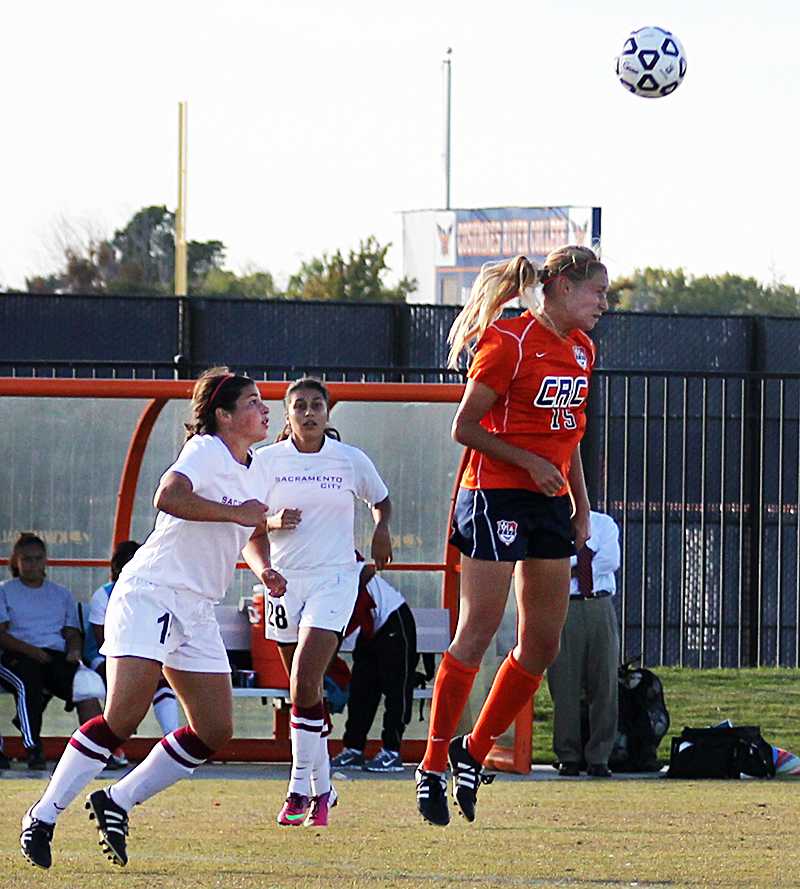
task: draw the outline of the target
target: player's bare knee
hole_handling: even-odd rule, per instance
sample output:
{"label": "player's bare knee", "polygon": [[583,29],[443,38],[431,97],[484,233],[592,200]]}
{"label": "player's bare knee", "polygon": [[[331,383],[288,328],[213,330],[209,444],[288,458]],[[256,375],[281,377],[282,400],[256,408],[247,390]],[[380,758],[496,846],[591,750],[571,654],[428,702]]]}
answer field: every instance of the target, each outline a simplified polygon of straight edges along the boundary
{"label": "player's bare knee", "polygon": [[292,702],[297,706],[307,708],[312,707],[321,702],[321,690],[318,681],[309,681],[299,677],[294,684],[291,692]]}
{"label": "player's bare knee", "polygon": [[457,634],[450,648],[451,655],[466,665],[479,665],[493,636],[479,631],[470,632]]}
{"label": "player's bare knee", "polygon": [[549,649],[545,651],[545,655],[549,658],[548,662],[548,666],[554,662],[558,656],[560,649],[560,635],[555,641],[554,645],[551,645]]}
{"label": "player's bare knee", "polygon": [[122,742],[126,741],[135,734],[144,717],[145,713],[129,712],[107,712],[104,716],[106,723],[117,738]]}
{"label": "player's bare knee", "polygon": [[550,638],[540,636],[532,639],[521,638],[514,651],[514,658],[523,669],[534,674],[542,673],[550,666],[557,657],[560,647],[560,638],[557,636]]}
{"label": "player's bare knee", "polygon": [[229,742],[233,736],[233,726],[232,722],[225,721],[225,722],[207,726],[195,731],[202,742],[213,751],[218,750]]}
{"label": "player's bare knee", "polygon": [[540,653],[540,658],[543,664],[542,669],[543,670],[550,666],[555,660],[558,655],[560,646],[557,640],[553,645],[544,648]]}

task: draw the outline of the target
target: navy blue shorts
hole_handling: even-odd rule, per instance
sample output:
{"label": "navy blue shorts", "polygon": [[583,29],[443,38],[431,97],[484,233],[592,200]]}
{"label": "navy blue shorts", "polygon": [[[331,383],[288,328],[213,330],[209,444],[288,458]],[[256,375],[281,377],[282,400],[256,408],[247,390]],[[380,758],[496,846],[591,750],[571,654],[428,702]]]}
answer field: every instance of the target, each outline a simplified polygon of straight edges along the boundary
{"label": "navy blue shorts", "polygon": [[556,559],[567,558],[575,554],[571,520],[572,504],[569,495],[554,497],[522,489],[462,489],[458,492],[449,541],[465,555],[479,560],[516,562],[529,558]]}

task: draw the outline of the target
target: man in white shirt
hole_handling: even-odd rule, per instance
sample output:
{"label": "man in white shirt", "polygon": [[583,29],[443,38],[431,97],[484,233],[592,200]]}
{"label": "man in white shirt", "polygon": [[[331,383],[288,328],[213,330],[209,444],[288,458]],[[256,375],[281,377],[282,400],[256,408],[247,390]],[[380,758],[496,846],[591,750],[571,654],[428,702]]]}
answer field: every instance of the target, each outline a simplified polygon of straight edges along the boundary
{"label": "man in white shirt", "polygon": [[[619,639],[618,621],[613,602],[616,586],[615,573],[620,564],[619,528],[608,514],[591,511],[591,536],[572,562],[572,575],[568,616],[561,635],[559,655],[547,671],[547,679],[554,706],[553,748],[560,765],[558,774],[568,777],[579,775],[584,763],[590,777],[609,777],[608,760],[617,736]],[[581,702],[584,695],[588,705],[589,736],[584,745],[581,729]]]}

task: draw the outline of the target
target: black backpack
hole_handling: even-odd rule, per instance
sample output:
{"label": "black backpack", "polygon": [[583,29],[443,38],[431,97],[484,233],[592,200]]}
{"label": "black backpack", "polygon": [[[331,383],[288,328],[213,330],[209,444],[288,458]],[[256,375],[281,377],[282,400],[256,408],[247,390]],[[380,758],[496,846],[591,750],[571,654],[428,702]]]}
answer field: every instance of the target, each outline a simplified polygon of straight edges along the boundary
{"label": "black backpack", "polygon": [[661,740],[667,732],[670,724],[670,718],[664,699],[663,686],[659,678],[649,669],[634,666],[636,659],[622,664],[619,668],[619,700],[618,733],[609,761],[609,766],[614,772],[659,771],[662,766],[656,752]]}
{"label": "black backpack", "polygon": [[680,736],[672,738],[668,778],[714,779],[740,778],[742,774],[754,777],[772,777],[775,773],[772,746],[763,739],[758,726],[732,726],[729,722],[716,726],[696,729],[685,727]]}

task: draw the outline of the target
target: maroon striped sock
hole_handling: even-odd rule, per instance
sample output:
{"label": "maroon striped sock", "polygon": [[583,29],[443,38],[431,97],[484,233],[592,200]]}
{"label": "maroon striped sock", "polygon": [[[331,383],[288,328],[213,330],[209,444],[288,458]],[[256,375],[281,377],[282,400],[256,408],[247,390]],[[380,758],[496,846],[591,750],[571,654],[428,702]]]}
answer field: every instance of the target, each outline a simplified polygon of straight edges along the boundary
{"label": "maroon striped sock", "polygon": [[324,720],[324,709],[322,700],[310,707],[300,707],[293,703],[291,709],[291,713],[292,717],[298,717],[311,720]]}
{"label": "maroon striped sock", "polygon": [[112,786],[110,792],[112,800],[127,811],[183,778],[189,777],[195,769],[212,756],[213,752],[187,725],[170,733],[154,746],[144,761]]}
{"label": "maroon striped sock", "polygon": [[333,725],[327,702],[323,699],[323,714],[324,726],[321,734],[323,738],[327,738],[332,733]]}
{"label": "maroon striped sock", "polygon": [[210,758],[214,751],[203,742],[189,726],[183,726],[164,738],[161,743],[174,759],[189,768],[194,768]]}
{"label": "maroon striped sock", "polygon": [[77,733],[73,735],[69,742],[73,746],[80,750],[86,755],[97,758],[100,754],[96,751],[90,750],[80,743],[80,739],[75,736],[81,734],[87,739],[99,747],[107,749],[109,753],[122,745],[125,739],[119,737],[112,732],[102,714],[89,720],[81,726]]}

